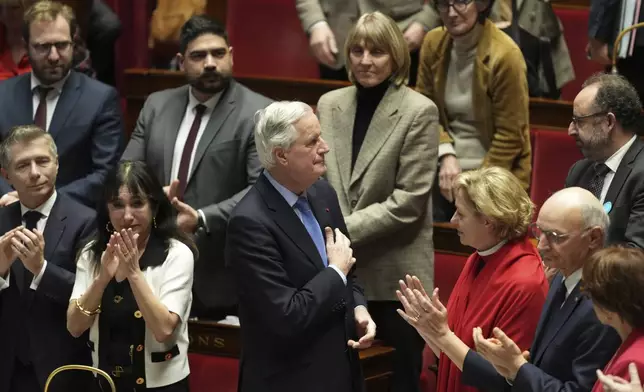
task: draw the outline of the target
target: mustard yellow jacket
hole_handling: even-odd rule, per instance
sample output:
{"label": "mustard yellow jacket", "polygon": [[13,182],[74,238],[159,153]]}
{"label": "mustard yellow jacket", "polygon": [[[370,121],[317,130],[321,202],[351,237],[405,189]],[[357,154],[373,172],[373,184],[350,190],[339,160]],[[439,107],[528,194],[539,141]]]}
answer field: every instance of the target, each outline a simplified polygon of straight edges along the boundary
{"label": "mustard yellow jacket", "polygon": [[[529,189],[531,174],[531,152],[529,122],[529,98],[525,63],[521,50],[508,35],[501,31],[490,21],[486,20],[478,46],[474,69],[472,91],[474,116],[478,124],[481,140],[487,151],[482,166],[499,166],[512,172],[521,182],[525,189]],[[448,126],[448,119],[445,106],[445,84],[450,57],[452,40],[446,29],[440,26],[427,33],[421,49],[417,86],[417,90],[428,97],[438,106],[441,126],[440,143],[451,143],[452,139],[445,130]]]}

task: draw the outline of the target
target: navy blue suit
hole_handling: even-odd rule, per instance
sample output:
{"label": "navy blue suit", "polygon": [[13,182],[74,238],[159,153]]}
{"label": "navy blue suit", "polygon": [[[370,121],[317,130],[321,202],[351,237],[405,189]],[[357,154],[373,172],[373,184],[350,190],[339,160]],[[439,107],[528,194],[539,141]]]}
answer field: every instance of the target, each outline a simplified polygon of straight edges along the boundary
{"label": "navy blue suit", "polygon": [[[67,364],[91,364],[90,351],[87,345],[87,335],[77,339],[73,338],[66,328],[66,313],[75,279],[77,248],[95,231],[95,215],[94,211],[59,193],[47,221],[44,232],[45,246],[44,257],[48,264],[36,291],[32,290],[16,277],[21,275],[21,262],[17,259],[11,267],[9,288],[0,291],[0,345],[2,352],[0,359],[0,392],[10,392],[10,384],[19,347],[25,347],[20,340],[24,334],[20,331],[25,328],[29,343],[28,357],[32,364],[42,391],[48,375],[58,367]],[[0,209],[0,235],[22,224],[20,203],[15,203]],[[73,385],[64,383],[79,381],[62,377],[61,382],[56,381],[57,390],[63,391]]]}
{"label": "navy blue suit", "polygon": [[[465,384],[473,386],[485,391],[499,391],[556,392],[562,391],[571,392],[591,391],[596,379],[595,369],[603,369],[618,348],[621,342],[615,330],[600,323],[595,314],[590,299],[580,292],[581,283],[576,286],[567,298],[561,309],[553,309],[553,297],[563,283],[563,275],[557,274],[553,280],[544,306],[530,351],[530,362],[521,367],[511,387],[502,376],[497,373],[493,366],[472,349],[465,358],[462,377]],[[549,317],[550,312],[557,310]]]}
{"label": "navy blue suit", "polygon": [[[94,207],[107,174],[117,163],[124,148],[124,133],[119,98],[115,89],[72,70],[68,79],[64,85],[48,130],[55,141],[58,150],[59,166],[56,185],[59,193],[65,193],[87,206]],[[31,84],[31,73],[5,80],[0,86],[0,141],[7,137],[12,126],[34,124]],[[13,190],[4,179],[0,179],[0,196]]]}
{"label": "navy blue suit", "polygon": [[[349,275],[346,286],[338,273],[331,268],[325,268],[322,258],[306,229],[294,211],[264,175],[260,175],[257,181],[233,210],[227,229],[226,259],[235,274],[239,295],[239,312],[243,345],[240,366],[239,392],[327,392],[362,392],[364,387],[357,351],[347,348],[347,340],[357,338],[354,316],[354,307],[366,304],[362,290],[354,281],[353,273]],[[307,198],[322,231],[326,226],[348,233],[335,192],[326,180],[320,180],[307,189]]]}

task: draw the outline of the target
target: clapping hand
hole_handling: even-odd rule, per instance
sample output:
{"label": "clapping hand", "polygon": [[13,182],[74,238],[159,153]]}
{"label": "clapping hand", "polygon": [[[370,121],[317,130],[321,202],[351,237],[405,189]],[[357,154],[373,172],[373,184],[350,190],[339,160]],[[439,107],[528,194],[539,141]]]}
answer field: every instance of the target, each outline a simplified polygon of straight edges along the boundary
{"label": "clapping hand", "polygon": [[131,228],[129,229],[124,229],[115,235],[117,247],[116,248],[116,254],[119,260],[119,264],[123,266],[127,272],[127,277],[129,278],[137,275],[141,272],[139,264],[140,253],[138,247],[138,242],[139,234],[133,232]]}
{"label": "clapping hand", "polygon": [[17,191],[12,191],[0,197],[0,207],[5,207],[17,201],[19,201],[19,197],[18,196]]}
{"label": "clapping hand", "polygon": [[117,242],[116,235],[112,234],[104,252],[101,258],[101,268],[99,274],[99,278],[103,283],[107,285],[115,275],[119,267],[119,259],[116,255]]}
{"label": "clapping hand", "polygon": [[509,380],[514,380],[521,366],[527,362],[529,357],[529,352],[526,351],[522,352],[515,342],[511,339],[499,328],[493,328],[494,337],[487,339],[483,337],[481,328],[476,327],[473,331],[473,335],[476,351],[495,367],[498,373]]}
{"label": "clapping hand", "polygon": [[616,376],[604,374],[601,370],[597,370],[598,381],[601,382],[605,392],[642,392],[643,390],[637,368],[635,363],[630,363],[629,366],[630,382]]}
{"label": "clapping hand", "polygon": [[167,197],[170,201],[179,196],[178,192],[180,183],[178,179],[175,179],[168,185],[162,188]]}
{"label": "clapping hand", "polygon": [[376,325],[365,306],[357,306],[354,310],[354,314],[357,330],[360,337],[358,341],[350,340],[348,342],[348,346],[357,349],[365,349],[370,347],[375,339],[376,331]]}
{"label": "clapping hand", "polygon": [[35,229],[32,231],[23,227],[20,229],[15,231],[11,239],[11,243],[13,250],[17,256],[22,262],[25,268],[35,276],[39,274],[44,264],[44,252],[45,242],[42,234],[39,230]]}
{"label": "clapping hand", "polygon": [[196,231],[199,220],[199,212],[187,204],[181,201],[176,197],[171,200],[172,205],[176,209],[177,213],[177,225],[184,233],[188,234],[192,234]]}
{"label": "clapping hand", "polygon": [[439,339],[451,333],[447,321],[447,310],[441,302],[439,298],[439,289],[435,288],[431,297],[427,294],[422,284],[418,278],[407,275],[406,282],[399,280],[400,288],[396,293],[405,310],[397,309],[398,313],[423,336],[427,336],[433,339]]}
{"label": "clapping hand", "polygon": [[24,227],[22,225],[11,230],[0,237],[0,276],[5,276],[8,271],[15,260],[17,259],[18,255],[13,246],[11,241],[16,231],[20,230]]}

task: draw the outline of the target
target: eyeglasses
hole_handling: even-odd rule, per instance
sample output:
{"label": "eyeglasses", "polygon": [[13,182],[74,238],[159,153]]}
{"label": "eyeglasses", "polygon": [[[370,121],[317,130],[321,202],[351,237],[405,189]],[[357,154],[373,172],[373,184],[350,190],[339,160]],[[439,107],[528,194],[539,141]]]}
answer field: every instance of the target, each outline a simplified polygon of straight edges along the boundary
{"label": "eyeglasses", "polygon": [[48,55],[51,51],[52,47],[55,47],[57,52],[62,53],[60,52],[65,52],[74,44],[70,41],[58,41],[60,42],[45,43],[41,43],[31,44],[31,45],[35,52],[39,55],[44,56]]}
{"label": "eyeglasses", "polygon": [[436,0],[436,8],[441,12],[448,12],[450,6],[454,8],[458,12],[464,12],[467,7],[474,0],[446,0],[448,1],[442,0]]}
{"label": "eyeglasses", "polygon": [[572,116],[571,121],[575,126],[578,126],[580,121],[586,119],[602,115],[606,115],[608,113],[605,111],[601,111],[599,112],[581,116]]}
{"label": "eyeglasses", "polygon": [[560,233],[554,230],[546,230],[539,227],[536,223],[532,223],[529,227],[530,233],[538,242],[544,234],[549,243],[556,244],[560,244],[564,242],[572,236],[572,235],[586,232],[589,228],[577,231],[566,233]]}

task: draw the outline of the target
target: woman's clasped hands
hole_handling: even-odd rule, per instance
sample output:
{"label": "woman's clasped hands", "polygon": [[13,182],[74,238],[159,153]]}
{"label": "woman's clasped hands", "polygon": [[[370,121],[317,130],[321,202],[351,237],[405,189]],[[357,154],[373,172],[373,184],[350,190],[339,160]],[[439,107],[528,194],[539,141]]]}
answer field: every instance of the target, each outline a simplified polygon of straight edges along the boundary
{"label": "woman's clasped hands", "polygon": [[111,236],[101,259],[101,269],[98,277],[107,284],[114,276],[118,282],[122,281],[127,278],[131,278],[137,276],[141,271],[139,263],[140,255],[138,245],[138,233],[134,233],[131,229],[124,229],[119,232],[114,232]]}

